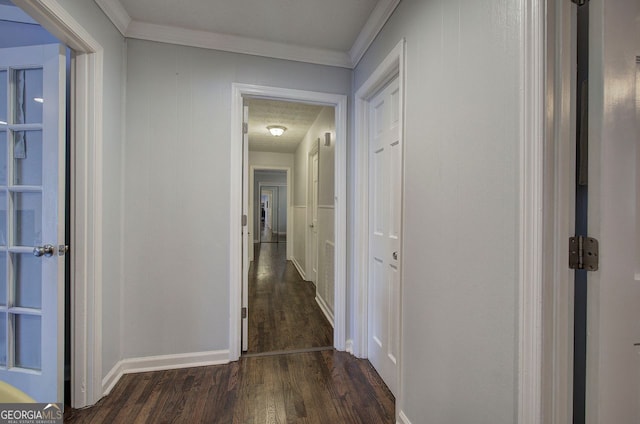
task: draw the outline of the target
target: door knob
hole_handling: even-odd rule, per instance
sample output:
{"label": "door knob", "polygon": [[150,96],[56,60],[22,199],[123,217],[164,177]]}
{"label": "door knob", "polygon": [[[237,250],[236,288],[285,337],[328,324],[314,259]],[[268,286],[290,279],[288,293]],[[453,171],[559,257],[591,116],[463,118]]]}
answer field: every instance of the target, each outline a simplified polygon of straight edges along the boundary
{"label": "door knob", "polygon": [[53,246],[49,244],[45,244],[47,245],[34,247],[33,251],[33,255],[37,257],[41,257],[44,256],[49,257],[53,256],[55,250],[54,246]]}
{"label": "door knob", "polygon": [[398,253],[396,250],[392,255],[394,260],[398,260]]}

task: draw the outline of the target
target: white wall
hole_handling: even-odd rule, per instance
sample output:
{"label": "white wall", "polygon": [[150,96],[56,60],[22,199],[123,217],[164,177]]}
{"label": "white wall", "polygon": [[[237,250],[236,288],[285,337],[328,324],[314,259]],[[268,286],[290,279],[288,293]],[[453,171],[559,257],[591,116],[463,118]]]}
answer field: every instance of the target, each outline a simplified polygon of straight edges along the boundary
{"label": "white wall", "polygon": [[125,78],[125,48],[124,39],[93,1],[79,0],[56,0],[104,49],[103,74],[104,90],[102,94],[103,104],[103,155],[101,159],[104,172],[103,178],[102,229],[103,238],[102,277],[102,309],[104,314],[102,318],[102,354],[103,368],[100,375],[104,377],[122,357],[122,327],[126,324],[123,320],[122,299],[123,267],[122,256],[124,239],[122,230],[123,218],[123,159],[124,127],[123,118]]}
{"label": "white wall", "polygon": [[[318,251],[319,258],[318,280],[316,288],[318,297],[325,308],[328,315],[333,316],[334,275],[330,268],[325,267],[329,259],[325,257],[325,247],[327,242],[334,243],[334,174],[335,124],[335,112],[333,107],[324,107],[307,133],[295,153],[294,215],[294,257],[306,275],[306,239],[310,217],[307,207],[308,175],[308,156],[320,137],[319,160],[318,228],[318,238],[319,242]],[[331,133],[332,141],[330,146],[324,146],[325,132]]]}
{"label": "white wall", "polygon": [[[402,319],[401,410],[411,422],[512,424],[516,422],[517,368],[518,205],[520,82],[520,2],[493,0],[478,2],[455,0],[403,0],[354,72],[354,93],[401,38],[406,38],[406,92],[404,217]],[[351,186],[349,197],[362,188]]]}
{"label": "white wall", "polygon": [[232,82],[347,94],[351,91],[351,71],[343,69],[130,39],[128,43],[127,124],[125,204],[125,303],[124,356],[128,357],[224,350],[229,349],[229,211],[225,206],[230,196],[230,112]]}

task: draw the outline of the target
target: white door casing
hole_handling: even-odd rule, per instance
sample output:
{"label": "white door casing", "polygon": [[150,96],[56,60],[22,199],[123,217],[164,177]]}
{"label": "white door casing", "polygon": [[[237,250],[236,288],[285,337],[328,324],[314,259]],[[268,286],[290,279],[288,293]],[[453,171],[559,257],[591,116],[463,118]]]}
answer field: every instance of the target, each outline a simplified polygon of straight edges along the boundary
{"label": "white door casing", "polygon": [[397,393],[397,383],[399,351],[400,313],[400,264],[399,260],[401,240],[402,147],[400,127],[400,96],[399,79],[396,75],[374,98],[369,101],[369,171],[369,255],[368,358],[393,393]]}
{"label": "white door casing", "polygon": [[[334,258],[335,304],[334,348],[344,351],[347,346],[346,292],[346,240],[347,236],[346,221],[346,161],[347,131],[347,96],[338,94],[325,93],[293,89],[233,83],[232,87],[231,124],[231,170],[230,231],[229,235],[230,257],[230,327],[229,360],[236,360],[240,357],[241,343],[240,331],[241,311],[241,281],[242,241],[237,230],[240,225],[242,206],[242,150],[237,140],[241,140],[242,104],[243,96],[289,101],[295,101],[334,107],[336,127],[335,164],[335,250]],[[288,202],[291,202],[291,193],[289,188]],[[290,178],[287,179],[291,188]]]}
{"label": "white door casing", "polygon": [[248,350],[248,312],[249,308],[248,299],[248,290],[249,256],[249,250],[253,248],[253,242],[249,243],[249,177],[248,154],[248,131],[247,127],[249,120],[249,110],[248,106],[243,106],[243,130],[242,145],[243,163],[242,186],[242,211],[243,217],[242,230],[242,306],[243,310],[242,321],[242,351]]}
{"label": "white door casing", "polygon": [[[355,167],[355,187],[366,187],[367,189],[357,190],[354,196],[354,220],[358,224],[354,226],[353,237],[354,260],[353,277],[356,284],[353,293],[353,317],[354,335],[352,351],[358,357],[368,357],[369,333],[369,292],[371,281],[369,274],[370,256],[369,225],[370,217],[370,199],[369,186],[371,165],[370,160],[369,132],[370,102],[386,84],[396,77],[399,79],[400,134],[402,139],[404,131],[404,83],[405,79],[404,60],[405,41],[403,38],[392,50],[357,91],[355,95],[355,138],[356,142]],[[401,333],[398,333],[398,352],[396,358],[398,368],[396,398],[396,418],[400,423],[407,420],[403,418],[402,403],[402,350]],[[399,251],[398,261],[401,270],[403,258]],[[402,311],[400,311],[400,329],[402,320]],[[402,290],[399,291],[400,299],[402,298]]]}
{"label": "white door casing", "polygon": [[5,212],[0,227],[0,262],[3,273],[0,286],[0,378],[19,388],[40,402],[63,402],[64,343],[65,179],[65,84],[65,48],[59,44],[5,49],[0,52],[0,80],[2,96],[0,110],[0,150],[4,170],[0,176],[0,208]]}

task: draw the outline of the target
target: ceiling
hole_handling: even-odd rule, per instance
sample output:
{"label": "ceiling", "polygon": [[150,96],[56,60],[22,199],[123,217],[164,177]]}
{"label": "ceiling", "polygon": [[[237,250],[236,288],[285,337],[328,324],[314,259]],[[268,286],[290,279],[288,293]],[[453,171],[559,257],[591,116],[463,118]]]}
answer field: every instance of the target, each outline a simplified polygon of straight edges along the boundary
{"label": "ceiling", "polygon": [[270,57],[349,68],[354,68],[400,1],[401,0],[167,0],[94,0],[111,20],[123,35],[127,37]]}
{"label": "ceiling", "polygon": [[[324,106],[281,101],[258,99],[245,99],[245,103],[249,108],[249,120],[248,131],[250,151],[257,151],[283,153],[294,153],[300,143]],[[287,128],[284,134],[279,137],[272,136],[267,129],[267,125],[281,125]]]}
{"label": "ceiling", "polygon": [[[348,68],[355,67],[401,0],[146,0],[94,0],[121,33],[126,37],[305,62]],[[287,102],[252,99],[248,101],[250,106],[249,138],[251,150],[293,153],[322,109],[318,106]],[[266,125],[281,124],[288,128],[283,136],[276,138],[267,133]],[[0,0],[0,6],[12,4],[9,0]]]}

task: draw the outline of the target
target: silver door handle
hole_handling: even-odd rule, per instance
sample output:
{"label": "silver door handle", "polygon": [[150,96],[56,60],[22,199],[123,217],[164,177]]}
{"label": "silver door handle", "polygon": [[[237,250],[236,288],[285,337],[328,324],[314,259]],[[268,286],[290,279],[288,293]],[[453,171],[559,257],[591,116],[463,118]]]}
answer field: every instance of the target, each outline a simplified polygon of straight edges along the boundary
{"label": "silver door handle", "polygon": [[398,260],[398,252],[396,251],[394,252],[393,252],[392,256],[394,260]]}
{"label": "silver door handle", "polygon": [[33,251],[33,255],[37,257],[41,257],[44,256],[49,257],[53,256],[55,249],[54,245],[47,244],[43,246],[38,246],[34,247]]}

